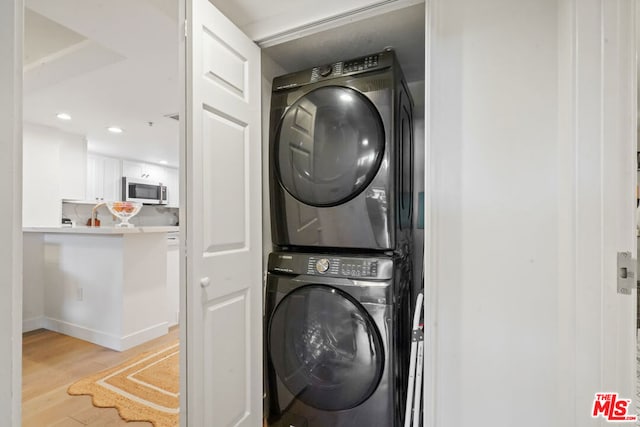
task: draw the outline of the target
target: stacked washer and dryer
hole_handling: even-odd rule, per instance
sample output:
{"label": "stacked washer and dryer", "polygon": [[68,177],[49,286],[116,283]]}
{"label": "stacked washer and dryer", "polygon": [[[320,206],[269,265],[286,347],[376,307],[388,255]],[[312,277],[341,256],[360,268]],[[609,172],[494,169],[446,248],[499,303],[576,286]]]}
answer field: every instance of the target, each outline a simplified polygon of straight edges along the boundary
{"label": "stacked washer and dryer", "polygon": [[402,425],[409,363],[411,297],[412,291],[411,238],[413,194],[413,103],[394,51],[385,51],[363,57],[322,66],[275,78],[273,84],[270,127],[270,188],[273,253],[269,255],[265,311],[265,380],[267,425],[275,427],[396,427]]}

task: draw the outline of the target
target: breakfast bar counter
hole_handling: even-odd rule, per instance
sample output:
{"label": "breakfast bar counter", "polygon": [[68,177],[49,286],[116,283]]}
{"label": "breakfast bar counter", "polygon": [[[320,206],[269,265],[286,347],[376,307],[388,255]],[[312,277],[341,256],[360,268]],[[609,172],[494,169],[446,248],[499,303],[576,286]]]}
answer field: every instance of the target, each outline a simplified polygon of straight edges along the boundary
{"label": "breakfast bar counter", "polygon": [[129,228],[107,227],[96,227],[80,226],[78,227],[23,227],[23,232],[34,233],[74,234],[105,234],[109,235],[128,234],[153,233],[163,233],[179,231],[179,226],[138,226]]}
{"label": "breakfast bar counter", "polygon": [[25,313],[23,319],[25,331],[41,327],[121,351],[168,333],[167,315],[167,233],[179,230],[174,226],[159,227],[143,226],[130,228],[98,227],[50,228],[44,227],[24,228],[24,289]]}

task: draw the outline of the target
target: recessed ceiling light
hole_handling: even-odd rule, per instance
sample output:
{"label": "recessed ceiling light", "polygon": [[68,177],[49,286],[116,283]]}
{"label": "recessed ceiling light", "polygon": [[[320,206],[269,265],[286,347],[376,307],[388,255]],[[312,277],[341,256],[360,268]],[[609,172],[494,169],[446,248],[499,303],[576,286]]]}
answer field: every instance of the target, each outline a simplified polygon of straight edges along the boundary
{"label": "recessed ceiling light", "polygon": [[109,127],[108,126],[107,130],[113,133],[117,133],[118,134],[123,132],[123,129],[119,127],[113,126]]}
{"label": "recessed ceiling light", "polygon": [[66,121],[71,120],[71,116],[69,114],[60,112],[56,116],[57,118],[61,120],[65,120]]}
{"label": "recessed ceiling light", "polygon": [[167,163],[169,162],[165,160],[162,160],[158,163],[165,165],[169,164]]}

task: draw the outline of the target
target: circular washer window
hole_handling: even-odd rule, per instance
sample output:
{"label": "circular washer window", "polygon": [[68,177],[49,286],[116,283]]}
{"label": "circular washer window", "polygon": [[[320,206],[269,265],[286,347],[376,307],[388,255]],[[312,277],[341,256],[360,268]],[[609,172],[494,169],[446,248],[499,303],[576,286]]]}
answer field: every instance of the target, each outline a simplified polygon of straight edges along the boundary
{"label": "circular washer window", "polygon": [[288,108],[281,120],[275,140],[275,155],[280,181],[287,191],[298,200],[308,205],[322,207],[334,206],[346,202],[361,193],[376,175],[383,157],[385,141],[383,124],[377,109],[366,97],[353,89],[337,86],[327,86],[312,91],[304,95]]}
{"label": "circular washer window", "polygon": [[268,341],[269,355],[279,379],[295,397],[310,406],[322,410],[335,411],[353,408],[368,399],[378,386],[384,367],[384,350],[379,332],[371,317],[360,304],[345,293],[329,286],[309,285],[293,291],[285,296],[276,308],[270,320]]}

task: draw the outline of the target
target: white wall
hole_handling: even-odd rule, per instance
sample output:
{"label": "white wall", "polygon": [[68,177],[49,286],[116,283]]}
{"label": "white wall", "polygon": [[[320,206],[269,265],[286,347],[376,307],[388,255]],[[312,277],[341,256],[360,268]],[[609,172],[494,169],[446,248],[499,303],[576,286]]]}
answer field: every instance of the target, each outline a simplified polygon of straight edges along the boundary
{"label": "white wall", "polygon": [[[626,101],[620,93],[600,86],[629,77],[629,69],[623,69],[631,53],[622,49],[607,57],[598,55],[625,43],[631,34],[610,32],[602,44],[603,15],[625,1],[591,1],[435,0],[430,4],[431,36],[427,165],[428,208],[429,260],[427,299],[428,349],[427,425],[441,427],[491,426],[578,427],[606,424],[601,420],[591,420],[590,411],[594,392],[606,390],[617,391],[632,399],[631,343],[625,330],[630,328],[621,317],[616,330],[608,329],[617,309],[626,313],[633,298],[615,295],[615,251],[630,249],[631,225],[622,199],[612,199],[605,209],[604,202],[608,196],[604,178],[617,169],[623,171],[619,193],[632,181],[628,157],[610,156],[625,133],[610,133],[626,126],[631,108],[614,109]],[[629,239],[607,240],[614,214],[620,217],[618,230],[628,229]],[[612,107],[619,118],[608,123],[608,130],[599,127]],[[599,73],[610,68],[622,71],[614,78]],[[578,117],[581,134],[572,134]],[[580,49],[580,63],[575,63],[577,45]],[[629,16],[621,7],[618,19]],[[617,353],[627,347],[628,354]]]}
{"label": "white wall", "polygon": [[554,180],[557,124],[557,17],[555,2],[546,0],[536,2],[447,0],[433,3],[434,20],[431,73],[431,169],[433,249],[435,270],[431,271],[432,293],[427,296],[438,311],[428,324],[434,327],[436,360],[435,425],[439,427],[488,426],[556,426],[554,415],[556,391],[554,360],[556,351],[557,303],[555,272],[557,268],[556,239],[557,219],[555,211],[557,192]]}
{"label": "white wall", "polygon": [[21,231],[22,163],[21,133],[22,117],[21,101],[22,97],[22,42],[23,4],[21,0],[0,2],[0,73],[0,198],[3,202],[3,207],[0,211],[0,237],[2,241],[0,248],[0,335],[0,346],[3,350],[0,354],[0,425],[18,427],[21,423],[21,350],[20,342],[22,301],[22,235]]}
{"label": "white wall", "polygon": [[23,226],[59,226],[61,219],[61,198],[83,199],[85,194],[86,180],[86,141],[84,137],[63,132],[51,127],[32,124],[24,124],[23,161]]}

